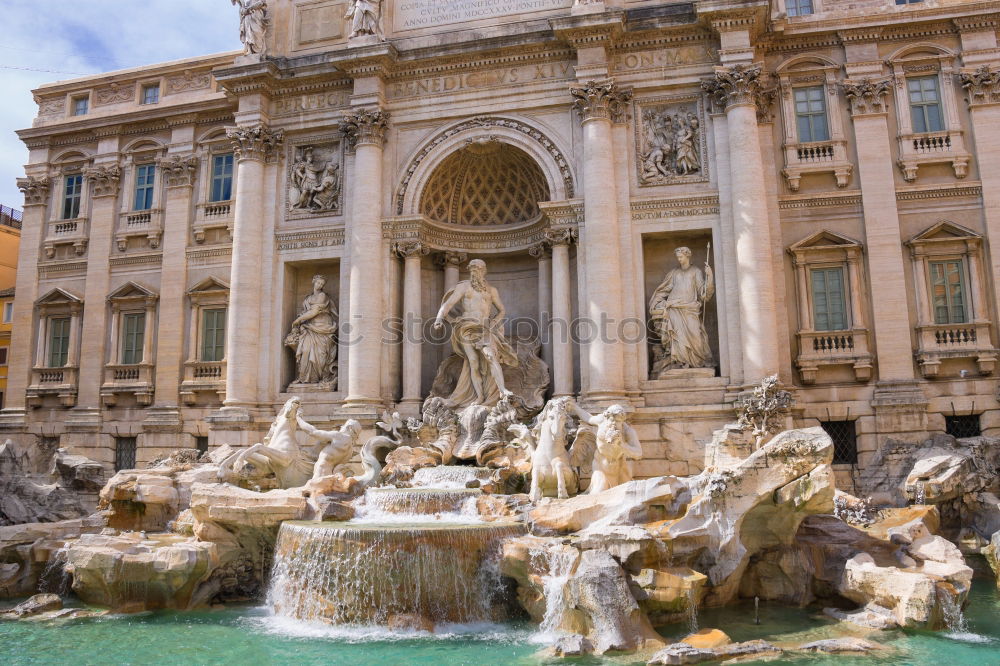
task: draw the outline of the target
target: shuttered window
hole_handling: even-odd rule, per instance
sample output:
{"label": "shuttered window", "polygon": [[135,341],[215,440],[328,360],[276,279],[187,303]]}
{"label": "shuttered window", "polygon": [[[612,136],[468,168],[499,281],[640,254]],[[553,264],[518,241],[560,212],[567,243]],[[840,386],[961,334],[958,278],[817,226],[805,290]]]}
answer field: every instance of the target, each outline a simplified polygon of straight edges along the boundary
{"label": "shuttered window", "polygon": [[122,364],[133,365],[141,363],[143,359],[143,349],[145,329],[145,313],[128,313],[123,316]]}
{"label": "shuttered window", "polygon": [[966,297],[964,261],[960,259],[936,261],[929,262],[932,298],[936,324],[945,324],[968,323],[968,311]]}
{"label": "shuttered window", "polygon": [[842,267],[811,269],[811,275],[813,295],[814,327],[816,331],[829,331],[846,330],[848,326],[846,310],[846,305],[844,271]]}
{"label": "shuttered window", "polygon": [[225,332],[227,311],[224,307],[220,309],[207,309],[203,311],[202,347],[201,360],[205,362],[216,362],[224,360],[225,348]]}

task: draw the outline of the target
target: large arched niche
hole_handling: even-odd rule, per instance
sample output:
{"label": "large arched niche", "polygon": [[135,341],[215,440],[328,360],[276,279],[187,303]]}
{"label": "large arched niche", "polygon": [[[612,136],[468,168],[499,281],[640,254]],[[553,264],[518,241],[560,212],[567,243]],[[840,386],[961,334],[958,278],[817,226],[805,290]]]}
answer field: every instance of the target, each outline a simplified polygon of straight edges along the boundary
{"label": "large arched niche", "polygon": [[542,129],[525,120],[513,117],[480,116],[461,121],[436,132],[417,147],[411,157],[396,189],[394,208],[396,215],[419,215],[424,191],[440,166],[455,153],[477,144],[498,143],[518,149],[531,160],[543,176],[548,195],[546,200],[559,201],[573,198],[576,189],[570,163],[563,149]]}
{"label": "large arched niche", "polygon": [[432,221],[463,226],[499,226],[533,222],[542,215],[537,202],[550,200],[549,188],[542,170],[534,160],[520,148],[492,139],[472,142],[448,155],[434,170],[420,195],[419,212]]}

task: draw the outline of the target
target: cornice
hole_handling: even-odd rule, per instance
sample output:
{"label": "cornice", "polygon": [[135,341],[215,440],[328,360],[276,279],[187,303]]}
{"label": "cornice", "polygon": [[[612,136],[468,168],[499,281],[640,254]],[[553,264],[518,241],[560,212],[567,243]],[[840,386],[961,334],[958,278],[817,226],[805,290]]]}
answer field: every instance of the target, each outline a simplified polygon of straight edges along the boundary
{"label": "cornice", "polygon": [[403,79],[439,75],[461,70],[474,69],[487,69],[499,66],[521,65],[552,61],[565,61],[573,58],[575,52],[570,48],[548,45],[541,45],[531,49],[522,48],[473,57],[461,56],[451,56],[429,65],[401,64],[387,77],[387,81],[397,81]]}

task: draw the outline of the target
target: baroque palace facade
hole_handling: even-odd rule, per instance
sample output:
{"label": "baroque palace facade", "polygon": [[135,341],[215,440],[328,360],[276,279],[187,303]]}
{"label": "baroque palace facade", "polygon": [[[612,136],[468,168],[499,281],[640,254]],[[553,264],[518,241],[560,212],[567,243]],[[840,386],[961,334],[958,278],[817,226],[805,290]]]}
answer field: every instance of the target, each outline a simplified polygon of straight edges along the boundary
{"label": "baroque palace facade", "polygon": [[226,53],[47,85],[34,92],[40,109],[33,127],[19,132],[31,153],[21,185],[25,202],[6,405],[0,416],[2,435],[30,445],[61,446],[118,468],[143,463],[174,448],[260,442],[278,404],[299,394],[311,422],[339,423],[351,416],[370,428],[386,408],[413,415],[434,387],[451,344],[431,326],[443,297],[480,258],[502,301],[519,357],[535,356],[549,368],[548,395],[575,395],[583,405],[628,404],[645,452],[636,475],[687,474],[701,469],[705,441],[733,416],[733,403],[746,388],[775,373],[794,397],[790,425],[826,425],[838,442],[839,473],[876,468],[886,440],[916,442],[941,431],[1000,435],[997,374],[1000,267],[1000,1],[799,0],[663,2],[652,0],[240,0],[244,53]]}

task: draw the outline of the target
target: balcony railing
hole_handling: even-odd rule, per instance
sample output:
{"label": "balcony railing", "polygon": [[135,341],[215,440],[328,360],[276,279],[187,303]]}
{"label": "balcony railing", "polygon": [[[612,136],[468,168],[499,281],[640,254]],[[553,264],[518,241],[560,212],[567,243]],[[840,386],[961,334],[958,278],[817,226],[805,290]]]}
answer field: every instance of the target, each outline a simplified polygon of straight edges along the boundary
{"label": "balcony railing", "polygon": [[119,250],[124,252],[128,247],[128,239],[135,237],[146,237],[150,249],[158,249],[162,235],[162,211],[158,209],[120,213],[116,240]]}
{"label": "balcony railing", "polygon": [[78,375],[78,368],[74,366],[65,366],[57,368],[37,367],[32,369],[30,384],[26,391],[27,404],[32,407],[38,407],[42,405],[45,396],[53,396],[58,398],[61,406],[68,407],[74,406],[76,402]]}
{"label": "balcony railing", "polygon": [[785,144],[784,148],[786,165],[783,173],[791,191],[798,191],[802,176],[808,174],[832,173],[836,180],[837,186],[841,188],[848,186],[853,168],[852,163],[848,160],[846,142],[842,140],[831,140],[823,142],[793,143]]}
{"label": "balcony railing", "polygon": [[192,230],[195,242],[200,244],[206,240],[207,231],[213,229],[228,229],[231,238],[234,212],[234,201],[221,201],[199,204],[197,208],[196,218]]}
{"label": "balcony railing", "polygon": [[189,361],[185,364],[184,379],[181,386],[181,397],[185,404],[192,405],[196,403],[198,393],[213,393],[219,402],[225,399],[226,362]]}
{"label": "balcony railing", "polygon": [[955,176],[960,179],[967,175],[970,156],[965,149],[963,132],[959,130],[948,130],[939,132],[906,134],[898,136],[900,153],[899,166],[906,182],[916,181],[919,167],[924,164],[948,163],[952,165]]}
{"label": "balcony railing", "polygon": [[856,382],[865,382],[871,379],[873,358],[869,350],[869,333],[866,329],[856,328],[843,331],[802,331],[798,332],[799,344],[799,352],[796,362],[804,383],[811,384],[816,382],[820,367],[849,365],[853,367]]}
{"label": "balcony railing", "polygon": [[154,387],[154,375],[155,367],[147,362],[138,364],[109,364],[105,366],[104,380],[101,390],[102,400],[107,407],[116,406],[120,394],[134,394],[137,403],[141,406],[146,406],[152,403]]}
{"label": "balcony railing", "polygon": [[15,209],[4,205],[0,205],[0,225],[11,227],[15,229],[22,229],[23,214],[21,210]]}
{"label": "balcony railing", "polygon": [[916,355],[923,376],[929,378],[938,377],[942,362],[949,359],[972,359],[976,362],[979,374],[986,376],[993,374],[998,351],[992,345],[990,335],[990,323],[981,321],[960,324],[935,324],[918,326],[919,349]]}
{"label": "balcony railing", "polygon": [[84,255],[88,242],[88,230],[87,225],[88,219],[83,217],[68,219],[54,220],[47,222],[43,248],[46,258],[51,259],[55,258],[57,246],[72,245],[77,256]]}

